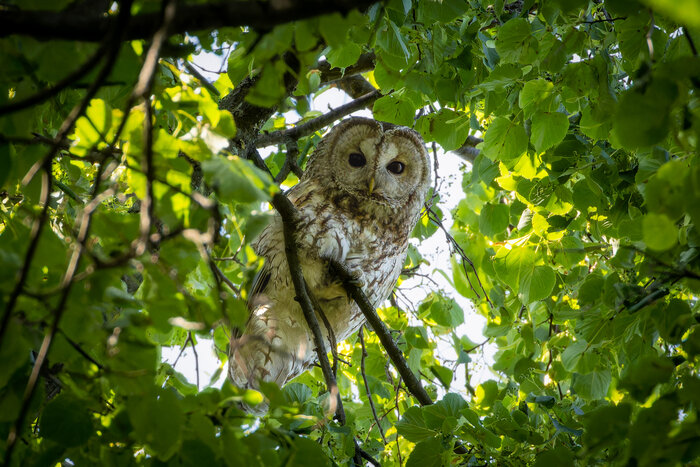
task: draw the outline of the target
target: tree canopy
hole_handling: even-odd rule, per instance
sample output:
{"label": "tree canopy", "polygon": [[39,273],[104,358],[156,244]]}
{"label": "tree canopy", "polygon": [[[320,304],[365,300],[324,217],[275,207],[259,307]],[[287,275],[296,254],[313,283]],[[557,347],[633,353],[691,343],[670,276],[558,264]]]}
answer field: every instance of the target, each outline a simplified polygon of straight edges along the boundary
{"label": "tree canopy", "polygon": [[[690,0],[433,0],[347,1],[12,0],[0,2],[0,449],[6,465],[362,465],[683,465],[700,459],[700,314],[696,297],[700,289],[700,166],[698,162],[700,61],[695,41],[700,35],[700,4]],[[162,357],[163,346],[193,347],[197,339],[212,338],[225,373],[229,332],[247,321],[246,288],[261,263],[249,245],[269,220],[268,202],[284,214],[284,190],[296,183],[314,147],[331,124],[360,109],[371,109],[376,120],[416,128],[432,151],[438,180],[418,226],[399,285],[412,277],[426,296],[419,304],[391,298],[376,312],[377,320],[327,355],[336,374],[315,367],[282,388],[263,383],[260,392],[204,381],[191,382]],[[465,317],[451,290],[469,299],[487,322],[482,333],[495,348],[491,379],[473,382],[475,360],[484,346],[455,331]],[[459,156],[465,163],[451,229],[442,222],[439,161]],[[444,236],[453,254],[449,264],[429,264],[422,256],[421,243],[432,236]],[[312,110],[312,100],[333,87],[349,94],[351,101],[326,112]],[[204,52],[227,65],[210,81],[195,57]],[[241,411],[241,403],[253,405],[268,398],[269,412],[260,418]],[[445,276],[450,291],[420,277]],[[451,345],[458,360],[448,361],[438,345]],[[359,302],[363,295],[349,283],[348,289]]]}

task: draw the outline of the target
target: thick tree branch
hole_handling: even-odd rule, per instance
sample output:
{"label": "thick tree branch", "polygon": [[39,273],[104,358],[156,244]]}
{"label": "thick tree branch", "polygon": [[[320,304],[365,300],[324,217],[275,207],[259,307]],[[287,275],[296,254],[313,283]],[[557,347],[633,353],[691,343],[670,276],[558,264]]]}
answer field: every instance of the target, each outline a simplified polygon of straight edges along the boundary
{"label": "thick tree branch", "polygon": [[[359,75],[349,75],[328,84],[334,85],[343,91],[354,99],[359,98],[375,90],[375,89],[367,79]],[[368,103],[367,108],[371,109],[373,103]]]}
{"label": "thick tree branch", "polygon": [[344,265],[336,261],[331,261],[331,271],[340,278],[348,294],[358,305],[363,314],[380,340],[386,351],[406,385],[411,394],[423,405],[429,405],[433,403],[431,398],[422,386],[419,379],[417,378],[409,367],[402,353],[393,340],[389,331],[377,314],[376,311],[362,290],[353,283],[354,278]]}
{"label": "thick tree branch", "polygon": [[[336,417],[341,425],[345,425],[346,419],[341,397],[337,387],[335,376],[328,359],[323,336],[320,326],[315,314],[313,305],[306,286],[298,256],[296,245],[296,226],[298,214],[292,203],[281,192],[273,195],[272,204],[282,217],[286,257],[297,300],[300,305],[307,323],[312,334],[317,355],[331,399],[331,408],[335,404]],[[357,466],[361,465],[361,458],[367,459],[374,465],[379,465],[378,462],[361,449],[356,439],[354,439],[355,452],[354,461]]]}
{"label": "thick tree branch", "polygon": [[461,147],[453,151],[452,152],[469,163],[473,164],[473,163],[481,151],[474,146],[484,141],[482,139],[474,136],[468,136],[467,139]]}
{"label": "thick tree branch", "polygon": [[296,234],[295,229],[298,218],[298,214],[291,202],[282,193],[278,193],[273,196],[272,203],[282,218],[284,234],[285,252],[297,300],[303,312],[304,316],[311,331],[320,365],[330,394],[335,395],[337,399],[335,412],[341,425],[345,423],[345,416],[337,386],[327,355],[322,332],[314,311],[313,304],[306,288],[296,247]]}
{"label": "thick tree branch", "polygon": [[[364,9],[377,1],[375,0],[306,0],[294,2],[261,2],[247,1],[217,2],[181,5],[169,31],[170,35],[180,33],[214,29],[222,27],[245,26],[255,29],[268,30],[277,25],[293,21],[335,12],[345,13],[353,9]],[[59,40],[100,41],[107,35],[116,20],[115,16],[103,15],[87,15],[69,11],[60,12],[48,11],[0,11],[0,37],[15,35],[29,36],[41,40]],[[148,12],[133,16],[125,32],[125,40],[151,38],[159,28],[161,20],[161,12]]]}
{"label": "thick tree branch", "polygon": [[327,61],[323,60],[318,63],[318,69],[321,73],[321,83],[329,82],[361,73],[373,70],[375,65],[375,56],[374,52],[368,52],[361,55],[360,56],[356,63],[344,69],[337,68],[333,68]]}
{"label": "thick tree branch", "polygon": [[256,147],[263,147],[291,140],[296,140],[303,136],[308,135],[329,125],[333,122],[358,110],[363,108],[370,103],[378,99],[381,95],[377,89],[360,98],[338,107],[327,113],[300,125],[287,130],[280,131],[260,136],[256,141]]}

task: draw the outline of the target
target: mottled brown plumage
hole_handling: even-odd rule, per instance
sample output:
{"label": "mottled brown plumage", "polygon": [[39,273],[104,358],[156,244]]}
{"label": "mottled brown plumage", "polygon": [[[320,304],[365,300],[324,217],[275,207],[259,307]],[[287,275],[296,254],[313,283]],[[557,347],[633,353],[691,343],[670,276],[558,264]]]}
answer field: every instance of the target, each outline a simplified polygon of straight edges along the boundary
{"label": "mottled brown plumage", "polygon": [[[345,340],[365,321],[357,305],[348,298],[340,282],[328,273],[328,258],[336,259],[348,266],[374,306],[379,306],[389,295],[399,275],[405,259],[409,236],[420,215],[430,181],[428,156],[419,135],[408,128],[393,128],[384,132],[380,123],[370,119],[354,118],[341,122],[320,142],[299,183],[289,191],[288,197],[299,211],[301,219],[297,227],[297,242],[302,269],[310,293],[321,316],[320,320],[327,346],[332,344],[325,321],[331,326],[336,343]],[[316,359],[312,337],[297,301],[286,261],[281,218],[277,214],[254,243],[255,251],[266,260],[251,290],[249,301],[251,316],[242,337],[232,339],[228,375],[238,387],[256,388],[260,379],[282,385],[308,368]]]}

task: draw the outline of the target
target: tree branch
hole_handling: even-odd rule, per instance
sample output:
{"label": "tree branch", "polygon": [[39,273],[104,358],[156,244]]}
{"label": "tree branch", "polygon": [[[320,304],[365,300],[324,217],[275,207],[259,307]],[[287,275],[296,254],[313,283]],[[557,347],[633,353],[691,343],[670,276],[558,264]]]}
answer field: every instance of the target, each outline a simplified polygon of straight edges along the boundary
{"label": "tree branch", "polygon": [[429,405],[433,403],[431,398],[422,386],[419,380],[409,367],[402,353],[393,340],[389,331],[377,314],[376,311],[364,293],[360,288],[353,284],[354,277],[347,268],[337,261],[331,260],[331,271],[340,278],[348,295],[356,302],[375,333],[379,338],[386,351],[406,385],[411,394],[423,405]]}
{"label": "tree branch", "polygon": [[453,151],[452,152],[471,164],[473,164],[476,158],[480,154],[480,150],[474,146],[484,141],[482,139],[474,136],[468,136],[467,139],[461,147]]}
{"label": "tree branch", "polygon": [[[359,75],[350,75],[329,83],[330,84],[335,86],[343,91],[354,99],[359,98],[375,90],[375,89],[367,79]],[[367,107],[367,108],[371,109],[371,102]]]}
{"label": "tree branch", "polygon": [[[346,13],[353,9],[364,9],[377,1],[375,0],[304,0],[295,2],[226,1],[183,5],[178,9],[178,13],[169,30],[169,35],[224,27],[243,26],[261,30],[268,30],[277,25],[334,12]],[[92,14],[87,15],[72,11],[61,12],[34,10],[30,11],[14,10],[0,10],[0,37],[15,35],[29,36],[39,40],[61,40],[100,41],[106,36],[116,21],[114,16]],[[147,12],[134,16],[125,31],[124,40],[151,38],[161,25],[161,12]]]}
{"label": "tree branch", "polygon": [[263,147],[288,141],[298,139],[303,136],[308,135],[329,125],[333,122],[362,108],[381,97],[379,90],[375,90],[370,93],[360,98],[343,105],[305,123],[287,130],[279,131],[260,136],[255,143],[256,147]]}
{"label": "tree branch", "polygon": [[296,236],[295,229],[298,218],[298,213],[292,203],[282,193],[276,193],[271,202],[282,218],[284,235],[285,252],[297,300],[301,308],[311,332],[319,361],[329,392],[336,395],[337,399],[335,412],[340,423],[345,424],[345,416],[337,386],[328,358],[321,329],[313,309],[313,305],[309,296],[303,276],[296,246]]}
{"label": "tree branch", "polygon": [[325,60],[319,61],[318,65],[318,69],[321,73],[321,83],[334,81],[346,77],[369,71],[374,69],[376,58],[374,52],[369,52],[361,55],[360,56],[356,63],[344,69],[334,68]]}
{"label": "tree branch", "polygon": [[[346,419],[342,401],[334,374],[327,357],[323,335],[314,311],[313,305],[306,286],[296,248],[296,225],[298,218],[298,214],[293,204],[282,193],[276,193],[271,202],[282,218],[283,222],[284,241],[286,257],[297,300],[301,307],[308,326],[312,333],[316,352],[331,398],[335,397],[335,413],[339,423],[345,425]],[[379,465],[378,462],[361,449],[356,439],[353,439],[355,450],[354,463],[359,466],[363,457],[368,460],[374,465]]]}

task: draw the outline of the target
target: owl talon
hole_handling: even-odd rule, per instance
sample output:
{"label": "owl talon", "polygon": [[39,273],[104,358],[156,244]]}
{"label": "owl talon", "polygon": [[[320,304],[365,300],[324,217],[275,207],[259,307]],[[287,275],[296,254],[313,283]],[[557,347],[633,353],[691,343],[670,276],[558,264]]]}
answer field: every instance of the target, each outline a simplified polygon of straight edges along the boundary
{"label": "owl talon", "polygon": [[362,288],[366,285],[366,283],[363,271],[359,269],[351,269],[350,271],[352,275],[352,278],[349,282],[357,287]]}

